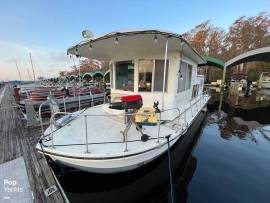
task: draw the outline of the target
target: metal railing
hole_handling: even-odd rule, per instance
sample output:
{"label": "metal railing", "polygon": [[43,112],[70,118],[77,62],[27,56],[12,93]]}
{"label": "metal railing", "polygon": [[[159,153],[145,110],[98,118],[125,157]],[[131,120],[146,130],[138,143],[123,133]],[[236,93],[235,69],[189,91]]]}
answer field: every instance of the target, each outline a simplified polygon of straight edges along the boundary
{"label": "metal railing", "polygon": [[[127,118],[128,116],[132,116],[141,115],[146,116],[153,115],[153,113],[135,113],[113,114],[83,114],[79,113],[59,112],[53,114],[50,119],[50,133],[44,136],[44,131],[41,117],[41,113],[39,110],[41,128],[42,130],[42,139],[49,136],[50,137],[51,145],[45,146],[47,147],[64,146],[81,145],[85,145],[86,149],[86,153],[90,153],[89,150],[89,144],[97,144],[120,143],[125,143],[125,151],[127,151],[128,145],[129,142],[140,141],[142,140],[133,140],[123,139],[123,142],[117,141],[113,141],[89,143],[88,134],[89,129],[88,128],[88,117],[122,117]],[[167,124],[171,123],[175,121],[177,122],[177,131],[181,130],[181,134],[186,131],[190,123],[187,119],[187,114],[189,110],[193,121],[194,116],[200,112],[203,106],[205,106],[209,95],[207,90],[196,99],[190,102],[189,106],[182,111],[178,108],[165,109],[155,114],[158,114],[157,129],[157,136],[149,139],[156,139],[158,144],[160,140],[160,127],[162,123]],[[71,120],[64,124],[64,126],[76,118],[80,117],[80,116],[84,117],[85,141],[85,143],[77,143],[61,145],[54,145],[54,133],[59,129],[55,119],[58,115],[71,115],[75,116]],[[162,114],[169,111],[176,111],[178,116],[168,121],[161,121]],[[184,119],[184,126],[180,124],[180,119]],[[196,112],[194,112],[194,106],[196,106]],[[52,130],[54,126],[55,130]],[[39,108],[41,109],[42,104]]]}

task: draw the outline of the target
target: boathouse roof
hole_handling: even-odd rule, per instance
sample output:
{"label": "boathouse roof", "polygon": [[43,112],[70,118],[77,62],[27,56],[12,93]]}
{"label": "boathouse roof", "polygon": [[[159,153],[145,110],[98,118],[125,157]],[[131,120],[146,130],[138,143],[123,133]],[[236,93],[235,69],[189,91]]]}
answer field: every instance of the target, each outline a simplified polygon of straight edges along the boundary
{"label": "boathouse roof", "polygon": [[266,47],[264,47],[252,50],[239,55],[234,58],[231,59],[225,63],[225,65],[227,68],[238,65],[242,63],[253,61],[261,61],[270,62],[270,46]]}
{"label": "boathouse roof", "polygon": [[206,65],[213,66],[223,69],[225,64],[225,62],[219,59],[209,56],[202,56],[202,58],[207,62],[204,64],[199,64],[199,66],[204,66]]}

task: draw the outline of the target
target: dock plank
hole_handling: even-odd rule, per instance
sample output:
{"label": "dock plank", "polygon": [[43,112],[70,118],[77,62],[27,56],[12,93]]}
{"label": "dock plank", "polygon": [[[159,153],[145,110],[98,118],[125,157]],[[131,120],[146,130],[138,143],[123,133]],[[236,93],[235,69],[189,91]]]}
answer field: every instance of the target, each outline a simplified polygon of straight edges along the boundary
{"label": "dock plank", "polygon": [[2,88],[2,92],[0,94],[3,95],[0,102],[0,164],[13,160],[21,156],[24,158],[27,174],[31,189],[33,193],[34,198],[33,202],[38,203],[53,203],[55,202],[60,203],[65,202],[59,190],[52,194],[48,197],[45,196],[44,190],[53,185],[57,185],[55,181],[47,163],[44,157],[36,151],[35,146],[37,143],[40,136],[41,131],[39,127],[29,128],[26,127],[26,122],[21,118],[23,117],[20,110],[16,108],[12,107],[15,103],[15,99],[12,95],[12,89],[7,86],[6,85],[6,89]]}

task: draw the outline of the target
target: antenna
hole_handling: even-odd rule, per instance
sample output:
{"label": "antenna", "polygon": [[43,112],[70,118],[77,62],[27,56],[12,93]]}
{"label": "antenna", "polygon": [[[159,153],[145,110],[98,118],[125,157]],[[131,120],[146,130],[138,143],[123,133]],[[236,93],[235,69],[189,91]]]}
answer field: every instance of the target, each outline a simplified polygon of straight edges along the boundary
{"label": "antenna", "polygon": [[20,80],[21,82],[22,80],[21,76],[18,66],[17,61],[15,61],[16,66]]}
{"label": "antenna", "polygon": [[30,60],[33,74],[34,80],[35,81],[36,81],[34,69],[32,61],[31,53],[29,53]]}
{"label": "antenna", "polygon": [[89,30],[83,30],[82,33],[83,38],[86,39],[90,39],[94,36],[92,32]]}

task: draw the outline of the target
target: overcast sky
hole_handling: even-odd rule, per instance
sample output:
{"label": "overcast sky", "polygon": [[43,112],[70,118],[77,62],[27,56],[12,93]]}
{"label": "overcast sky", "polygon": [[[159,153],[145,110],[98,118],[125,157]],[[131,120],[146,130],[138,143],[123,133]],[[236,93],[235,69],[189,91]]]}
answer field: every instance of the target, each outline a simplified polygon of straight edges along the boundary
{"label": "overcast sky", "polygon": [[[67,69],[74,62],[66,56],[66,49],[73,44],[82,40],[81,31],[85,29],[90,29],[96,35],[107,33],[118,29],[133,28],[156,28],[168,30],[179,33],[182,33],[189,30],[203,21],[210,19],[212,24],[227,29],[238,18],[244,15],[249,16],[253,16],[263,11],[269,12],[270,8],[270,0],[205,0],[177,0],[173,1],[165,0],[161,1],[143,0],[94,1],[88,0],[67,0],[63,1],[51,0],[0,0],[0,80],[13,79],[19,78],[14,61],[17,61],[23,79],[28,79],[27,68],[31,71],[31,67],[29,57],[29,52],[31,52],[36,73],[47,77],[52,77],[57,75],[59,71]],[[75,63],[79,63],[76,59]]]}

